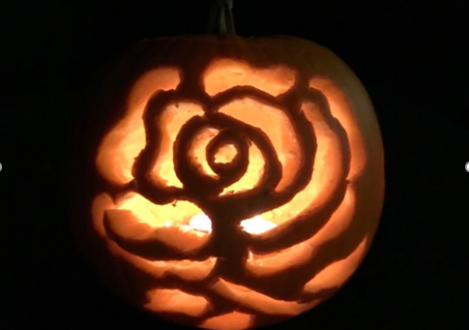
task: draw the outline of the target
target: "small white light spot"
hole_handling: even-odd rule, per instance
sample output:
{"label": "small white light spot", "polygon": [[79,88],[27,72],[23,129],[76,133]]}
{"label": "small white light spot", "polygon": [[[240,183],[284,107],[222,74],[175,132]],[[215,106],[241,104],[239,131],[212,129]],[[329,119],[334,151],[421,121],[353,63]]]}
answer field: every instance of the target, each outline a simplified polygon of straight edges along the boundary
{"label": "small white light spot", "polygon": [[196,230],[202,231],[210,233],[212,231],[211,222],[210,218],[206,215],[202,213],[197,215],[192,218],[191,219],[189,223],[190,227]]}
{"label": "small white light spot", "polygon": [[[468,173],[469,171],[469,163],[468,161],[465,165],[465,168]],[[1,170],[1,166],[0,168]]]}
{"label": "small white light spot", "polygon": [[259,216],[258,216],[253,217],[253,218],[241,221],[241,227],[247,232],[251,234],[261,234],[270,230],[271,229],[275,228],[277,225],[271,222],[266,220]]}

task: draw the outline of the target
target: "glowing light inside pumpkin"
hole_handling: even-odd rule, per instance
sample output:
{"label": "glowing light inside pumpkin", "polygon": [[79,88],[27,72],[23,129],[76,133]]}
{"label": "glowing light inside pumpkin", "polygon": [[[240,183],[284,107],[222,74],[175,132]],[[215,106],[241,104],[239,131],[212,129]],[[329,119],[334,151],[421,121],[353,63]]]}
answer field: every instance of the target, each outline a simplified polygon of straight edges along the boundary
{"label": "glowing light inside pumpkin", "polygon": [[[282,191],[292,183],[301,163],[301,153],[299,143],[295,134],[295,129],[285,112],[281,109],[263,104],[262,102],[250,97],[244,97],[235,100],[221,107],[219,112],[227,115],[237,120],[259,129],[265,134],[276,151],[278,157],[283,169],[281,180],[275,188],[276,191]],[[255,154],[252,154],[250,149],[249,162],[249,166],[243,178],[225,190],[232,190],[235,185],[243,182],[243,186],[239,187],[236,186],[236,191],[242,191],[246,189],[251,189],[257,185],[258,179],[263,172],[265,163],[260,151],[254,150]]]}
{"label": "glowing light inside pumpkin", "polygon": [[259,216],[254,216],[256,217],[242,221],[241,222],[241,227],[247,232],[251,234],[260,234],[265,232],[276,227],[277,225],[271,222],[266,220]]}
{"label": "glowing light inside pumpkin", "polygon": [[195,161],[200,166],[202,170],[207,176],[214,177],[218,177],[218,175],[214,172],[206,161],[205,162],[206,156],[206,148],[208,144],[219,132],[219,130],[212,128],[207,129],[203,130],[196,135],[192,144],[190,153],[192,154]]}
{"label": "glowing light inside pumpkin", "polygon": [[227,164],[232,162],[236,156],[237,152],[236,147],[232,144],[228,144],[224,145],[218,149],[215,155],[215,163],[223,164]]}
{"label": "glowing light inside pumpkin", "polygon": [[187,201],[178,201],[174,204],[157,205],[148,200],[144,197],[135,193],[129,193],[120,198],[115,209],[131,211],[141,224],[143,223],[155,228],[164,226],[169,227],[182,224],[192,217],[202,212],[202,210],[194,204]]}
{"label": "glowing light inside pumpkin", "polygon": [[[318,293],[336,290],[356,269],[367,249],[368,235],[359,242],[356,227],[364,236],[367,224],[357,223],[356,216],[365,212],[356,201],[363,190],[357,182],[368,165],[368,153],[360,127],[361,120],[365,120],[363,126],[374,125],[372,116],[363,116],[370,105],[359,100],[360,88],[349,98],[329,79],[319,77],[310,81],[309,88],[323,93],[327,102],[320,102],[314,97],[302,101],[301,110],[314,131],[316,148],[303,150],[302,137],[289,115],[290,107],[284,102],[263,102],[264,97],[243,96],[234,98],[215,111],[229,119],[238,121],[260,131],[272,145],[282,169],[281,179],[274,188],[276,193],[281,193],[293,186],[306,158],[304,153],[315,152],[314,171],[309,181],[286,203],[264,211],[238,223],[247,234],[258,235],[277,228],[260,239],[251,240],[270,249],[267,253],[256,254],[256,249],[247,249],[248,255],[243,267],[254,282],[228,282],[222,278],[225,270],[218,272],[218,264],[223,265],[224,258],[213,257],[200,261],[196,254],[209,251],[210,235],[218,235],[216,229],[212,234],[212,222],[225,220],[209,218],[196,202],[174,199],[171,204],[152,203],[145,191],[138,190],[119,197],[115,204],[111,196],[97,198],[93,210],[95,225],[101,236],[119,244],[108,244],[115,255],[119,255],[129,263],[157,279],[169,276],[188,286],[214,276],[222,276],[205,288],[253,314],[224,310],[219,315],[216,303],[203,293],[185,292],[185,285],[176,289],[160,287],[137,285],[146,290],[147,302],[143,307],[152,312],[178,315],[205,320],[198,325],[208,329],[242,330],[260,321],[255,314],[292,316],[315,306],[324,298],[312,298]],[[97,169],[105,180],[121,186],[133,180],[133,163],[145,146],[147,132],[143,124],[155,120],[159,135],[154,138],[158,144],[150,174],[151,182],[160,191],[170,188],[168,195],[185,187],[175,170],[175,142],[187,123],[198,115],[209,124],[192,137],[187,154],[194,168],[209,179],[223,177],[218,168],[229,169],[223,166],[214,167],[210,163],[229,164],[236,160],[237,153],[245,150],[227,139],[207,155],[207,146],[225,128],[210,124],[213,118],[207,114],[204,105],[187,101],[176,101],[161,108],[157,118],[147,118],[143,115],[151,96],[157,91],[175,90],[185,73],[176,68],[163,68],[146,73],[131,91],[125,116],[102,141],[96,161]],[[274,97],[285,93],[308,77],[300,75],[293,69],[280,65],[259,69],[243,61],[223,59],[211,63],[202,78],[205,91],[211,96],[242,86],[253,87]],[[269,171],[271,164],[255,142],[248,141],[247,169],[239,180],[224,187],[221,197],[251,190],[259,186],[265,171]],[[349,184],[344,198],[327,222],[307,239],[281,239],[284,231],[293,236],[305,227],[294,224],[309,221],[314,229],[315,218],[324,205],[336,198],[347,173]],[[296,291],[303,289],[300,300],[283,299],[283,293],[269,295],[269,288],[256,287],[264,278],[275,277],[275,285],[289,282],[292,274],[308,274],[310,265],[323,263],[321,270],[306,282],[296,283]],[[279,247],[273,250],[268,245],[270,238],[278,239]],[[160,261],[158,253],[166,254],[165,250],[180,252],[175,258],[171,251]],[[377,212],[380,203],[370,203],[371,211]],[[357,109],[360,121],[354,118],[355,104]],[[153,257],[147,260],[146,253]],[[379,138],[376,147],[379,152]],[[103,221],[105,213],[106,228]]]}
{"label": "glowing light inside pumpkin", "polygon": [[[260,234],[265,232],[276,227],[277,225],[271,222],[266,220],[259,216],[252,217],[253,218],[241,221],[240,225],[243,229],[245,231],[251,234]],[[203,231],[210,233],[212,230],[211,226],[211,222],[208,216],[202,213],[195,216],[190,220],[189,225],[192,229],[196,230]]]}
{"label": "glowing light inside pumpkin", "polygon": [[189,223],[190,227],[191,227],[196,230],[208,232],[210,233],[212,229],[211,226],[211,222],[208,216],[202,213],[191,218],[190,222]]}

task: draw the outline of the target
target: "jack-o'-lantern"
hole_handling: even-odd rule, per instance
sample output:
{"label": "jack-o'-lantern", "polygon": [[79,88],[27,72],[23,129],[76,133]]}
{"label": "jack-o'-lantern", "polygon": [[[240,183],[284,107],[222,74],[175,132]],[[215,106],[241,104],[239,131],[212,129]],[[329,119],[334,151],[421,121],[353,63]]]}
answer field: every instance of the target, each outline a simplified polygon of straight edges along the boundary
{"label": "jack-o'-lantern", "polygon": [[86,230],[82,240],[107,284],[128,301],[158,316],[206,329],[247,329],[278,322],[313,308],[337,291],[358,267],[369,247],[377,226],[383,199],[384,177],[381,137],[371,102],[361,83],[347,66],[330,51],[311,42],[292,37],[244,38],[230,35],[163,38],[141,42],[129,51],[118,64],[99,103],[100,112],[88,128],[90,158],[81,178],[84,190],[75,193],[86,195],[76,214]]}

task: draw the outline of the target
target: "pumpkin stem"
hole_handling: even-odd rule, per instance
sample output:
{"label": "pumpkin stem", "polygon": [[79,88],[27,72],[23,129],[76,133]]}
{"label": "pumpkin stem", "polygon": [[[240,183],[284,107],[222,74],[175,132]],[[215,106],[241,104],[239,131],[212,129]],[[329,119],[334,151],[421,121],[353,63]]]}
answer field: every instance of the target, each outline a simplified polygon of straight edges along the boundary
{"label": "pumpkin stem", "polygon": [[220,34],[236,34],[232,12],[233,4],[233,0],[214,0],[211,10],[209,18],[209,22],[208,27],[209,33]]}

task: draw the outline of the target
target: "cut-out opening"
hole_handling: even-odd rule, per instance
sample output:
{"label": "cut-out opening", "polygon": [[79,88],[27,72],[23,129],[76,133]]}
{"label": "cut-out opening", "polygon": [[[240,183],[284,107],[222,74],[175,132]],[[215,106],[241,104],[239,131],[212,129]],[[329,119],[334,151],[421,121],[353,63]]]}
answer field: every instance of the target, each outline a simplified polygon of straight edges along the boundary
{"label": "cut-out opening", "polygon": [[260,216],[255,216],[253,218],[241,221],[240,225],[243,229],[245,231],[249,233],[254,235],[263,233],[269,231],[269,230],[274,228],[277,226],[276,224],[264,219]]}
{"label": "cut-out opening", "polygon": [[204,214],[200,213],[191,218],[189,224],[193,229],[201,231],[210,233],[212,231],[212,227],[210,218]]}
{"label": "cut-out opening", "polygon": [[[251,234],[258,234],[263,233],[271,229],[276,227],[277,225],[271,222],[266,220],[259,216],[255,216],[255,217],[241,221],[240,225],[243,230]],[[203,231],[209,233],[212,231],[211,221],[209,217],[203,213],[200,213],[191,218],[189,222],[191,227],[197,230]]]}

